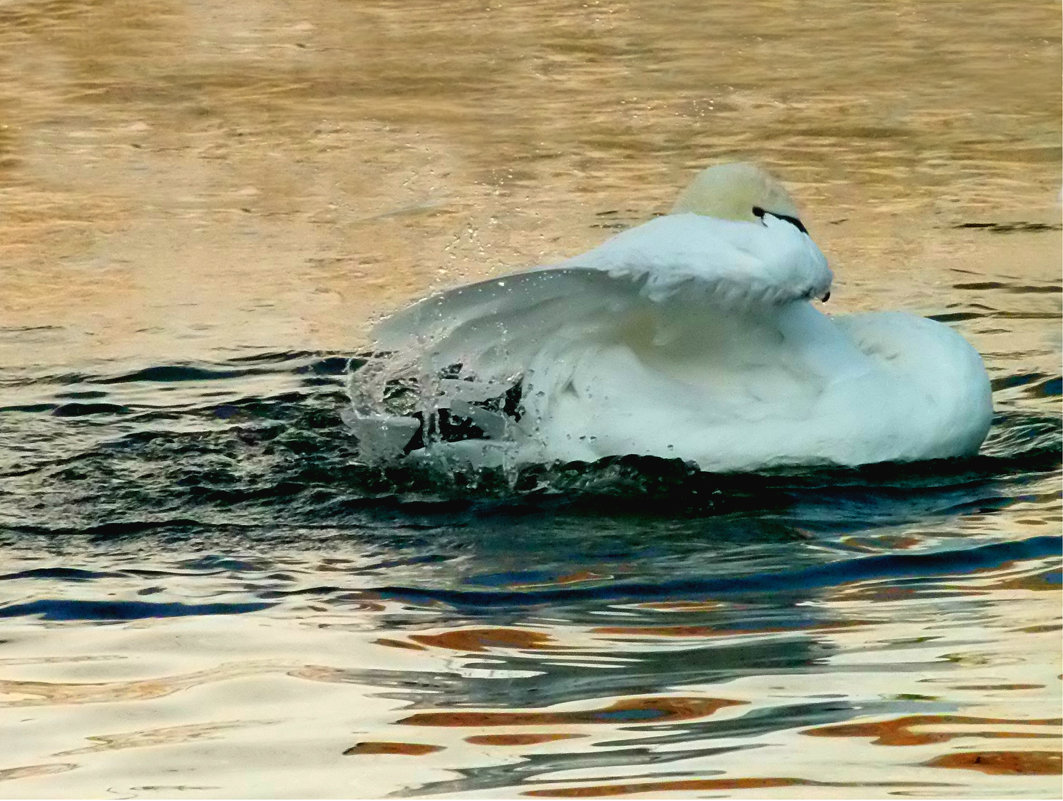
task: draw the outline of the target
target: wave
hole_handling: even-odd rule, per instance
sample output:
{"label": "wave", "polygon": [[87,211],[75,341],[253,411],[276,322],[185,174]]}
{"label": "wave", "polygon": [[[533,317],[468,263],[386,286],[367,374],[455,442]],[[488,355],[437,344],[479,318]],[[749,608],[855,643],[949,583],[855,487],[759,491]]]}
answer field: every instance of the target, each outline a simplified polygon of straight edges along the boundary
{"label": "wave", "polygon": [[[36,403],[22,402],[0,430],[0,444],[17,457],[0,463],[0,526],[12,534],[81,534],[101,539],[165,534],[191,536],[222,529],[249,532],[261,527],[288,529],[393,520],[396,515],[444,522],[507,513],[694,516],[789,509],[822,525],[851,526],[871,519],[900,521],[993,510],[1046,493],[1046,479],[1058,475],[1062,453],[1060,416],[1040,396],[1059,392],[1059,376],[1022,376],[997,384],[1002,390],[1024,383],[1037,393],[1025,407],[1001,410],[981,454],[970,459],[735,475],[707,474],[677,460],[632,457],[504,470],[453,471],[446,462],[367,464],[339,416],[348,403],[344,385],[348,369],[357,371],[366,361],[332,354],[292,352],[253,354],[216,364],[160,365],[111,374],[82,375],[72,389],[68,374],[37,376],[37,382],[15,378]],[[93,397],[74,402],[58,396],[73,391]]]}

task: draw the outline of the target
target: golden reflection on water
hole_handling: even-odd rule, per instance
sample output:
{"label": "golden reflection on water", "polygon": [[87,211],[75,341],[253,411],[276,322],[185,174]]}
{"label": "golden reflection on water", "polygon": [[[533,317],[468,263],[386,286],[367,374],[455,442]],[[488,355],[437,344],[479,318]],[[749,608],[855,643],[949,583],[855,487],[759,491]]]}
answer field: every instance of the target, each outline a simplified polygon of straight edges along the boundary
{"label": "golden reflection on water", "polygon": [[478,745],[505,746],[537,745],[542,743],[585,736],[577,733],[534,733],[525,732],[521,733],[484,735],[474,735],[465,738],[466,742]]}
{"label": "golden reflection on water", "polygon": [[[3,778],[16,795],[61,795],[99,786],[160,787],[148,795],[177,793],[165,772],[183,776],[181,794],[274,795],[305,788],[310,796],[365,795],[446,779],[452,772],[543,753],[590,753],[624,744],[634,748],[675,726],[702,721],[742,721],[800,699],[905,696],[932,704],[946,698],[963,706],[964,714],[937,712],[792,729],[778,728],[757,737],[717,735],[706,742],[724,751],[701,757],[696,739],[683,742],[690,755],[653,776],[635,767],[606,769],[610,781],[570,771],[521,788],[520,793],[542,797],[754,791],[792,789],[785,797],[864,797],[888,790],[950,796],[958,773],[1002,781],[1021,776],[1026,793],[1039,797],[1053,786],[1057,773],[1062,721],[1045,713],[1045,698],[1059,696],[1058,635],[1020,633],[1016,623],[1059,613],[1055,600],[1027,589],[1022,602],[999,606],[1002,629],[940,632],[919,617],[935,615],[936,606],[915,599],[883,600],[875,605],[876,622],[862,627],[808,629],[789,633],[792,648],[802,641],[832,656],[828,683],[820,673],[769,673],[646,696],[582,701],[536,709],[469,709],[451,706],[446,696],[423,696],[418,708],[377,695],[363,671],[372,665],[405,672],[411,681],[421,672],[479,669],[486,651],[521,655],[532,668],[543,655],[539,639],[520,629],[436,629],[419,636],[435,645],[413,652],[373,643],[383,612],[355,610],[369,630],[331,629],[327,638],[297,618],[255,621],[252,616],[144,622],[131,628],[62,626],[43,632],[29,625],[11,629],[7,675],[33,676],[30,652],[48,659],[64,651],[68,666],[51,660],[49,680],[9,679],[3,684],[3,717],[18,712],[24,737],[12,744]],[[609,668],[610,636],[588,628],[558,627],[549,652]],[[174,639],[185,646],[164,656],[177,666],[213,662],[222,642],[238,641],[245,659],[184,672],[150,667],[159,644]],[[313,653],[320,665],[269,661],[279,642],[290,653]],[[765,769],[763,748],[788,755],[784,774]],[[112,660],[80,661],[83,653],[124,653],[147,668]],[[125,752],[152,754],[151,761],[118,759]],[[761,749],[726,751],[742,742],[759,742]],[[343,758],[360,757],[355,775],[345,768]],[[256,777],[235,766],[254,758]],[[411,767],[394,774],[394,759],[410,760]],[[834,611],[843,612],[849,596],[839,592]],[[83,704],[94,710],[89,716],[74,712]],[[498,666],[498,680],[512,667]]]}
{"label": "golden reflection on water", "polygon": [[[926,716],[909,716],[892,720],[862,724],[849,724],[807,729],[803,733],[810,736],[833,737],[871,737],[873,744],[900,746],[920,745],[947,741],[957,737],[998,738],[1059,738],[1059,728],[1063,723],[1061,719],[1031,720],[1017,720],[940,715]],[[1044,732],[1031,731],[1025,727],[1047,727],[1055,730]],[[1000,730],[999,726],[1018,726],[1016,731]]]}
{"label": "golden reflection on water", "polygon": [[[694,169],[720,158],[754,158],[774,167],[791,183],[824,250],[839,268],[838,308],[905,305],[936,310],[934,289],[955,269],[1053,279],[1058,269],[1059,233],[989,235],[951,227],[965,222],[1058,224],[1060,26],[1055,4],[995,1],[976,14],[960,2],[852,6],[838,0],[812,7],[779,0],[735,4],[547,1],[532,4],[375,2],[343,5],[313,0],[294,7],[268,0],[227,3],[13,2],[0,7],[0,192],[0,311],[7,326],[39,330],[32,346],[37,363],[77,363],[89,358],[203,358],[217,351],[286,342],[293,348],[349,350],[366,320],[434,283],[571,255],[602,239],[602,215],[623,226],[665,208]],[[0,353],[5,364],[25,360],[23,337]],[[1018,237],[1027,259],[1011,259]]]}
{"label": "golden reflection on water", "polygon": [[524,726],[601,723],[608,724],[617,722],[647,720],[655,722],[666,722],[710,716],[720,709],[745,702],[706,697],[654,697],[642,699],[622,699],[600,709],[567,711],[509,712],[429,712],[419,713],[399,720],[398,724],[424,726],[467,727]]}
{"label": "golden reflection on water", "polygon": [[1055,775],[1063,774],[1061,755],[1058,751],[1036,751],[1014,752],[1005,751],[979,752],[965,752],[949,754],[938,757],[928,763],[934,766],[975,770],[990,774]]}
{"label": "golden reflection on water", "polygon": [[[1058,375],[1058,312],[1060,152],[1060,20],[1057,2],[801,3],[783,0],[736,3],[543,0],[535,3],[419,2],[52,0],[0,3],[0,366],[52,371],[106,359],[158,365],[277,348],[354,352],[369,319],[433,285],[570,255],[665,208],[695,168],[726,158],[758,159],[786,178],[839,277],[833,309],[903,308],[924,314],[991,306],[991,315],[956,322],[987,357],[994,376],[1007,369]],[[805,627],[743,629],[681,619],[727,608],[712,598],[641,605],[678,618],[676,624],[575,626],[553,619],[526,626],[444,624],[429,615],[417,633],[387,623],[394,607],[364,599],[340,610],[92,625],[77,622],[5,625],[0,686],[0,729],[9,732],[0,766],[0,796],[376,796],[455,781],[457,776],[552,755],[600,755],[662,734],[656,726],[722,725],[830,694],[855,708],[843,724],[703,731],[659,750],[678,760],[656,767],[559,761],[549,775],[479,792],[557,797],[676,793],[854,797],[894,793],[1049,796],[1059,788],[1059,584],[1019,566],[930,589],[870,581],[821,593]],[[476,709],[436,691],[416,696],[417,676],[505,677],[563,659],[622,672],[624,655],[761,638],[811,652],[810,667],[614,698],[591,688],[582,702]],[[1037,513],[1026,519],[967,516],[956,533],[1044,533],[1058,523]],[[931,534],[893,532],[843,539],[853,550],[926,548]],[[882,719],[859,716],[860,704],[882,697],[935,705],[931,712]],[[965,626],[939,617],[938,596],[994,609]],[[583,570],[551,581],[551,586],[607,581],[609,575]]]}
{"label": "golden reflection on water", "polygon": [[454,630],[435,635],[415,634],[410,636],[411,640],[422,645],[451,649],[467,653],[484,651],[494,648],[519,648],[523,650],[534,650],[545,649],[556,650],[559,646],[555,645],[552,637],[544,632],[519,629],[493,628],[489,629],[468,629]]}

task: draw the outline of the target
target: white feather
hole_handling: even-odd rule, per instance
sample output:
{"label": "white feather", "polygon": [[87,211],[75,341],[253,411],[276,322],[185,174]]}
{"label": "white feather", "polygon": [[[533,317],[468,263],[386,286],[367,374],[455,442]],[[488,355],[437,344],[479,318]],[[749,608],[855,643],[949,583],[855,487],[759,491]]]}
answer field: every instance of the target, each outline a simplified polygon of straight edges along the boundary
{"label": "white feather", "polygon": [[[598,247],[559,264],[527,270],[435,294],[385,320],[376,330],[378,348],[398,352],[393,376],[415,364],[423,378],[461,364],[460,392],[437,390],[433,403],[476,419],[493,440],[504,430],[506,453],[521,462],[589,460],[626,453],[687,459],[707,470],[750,470],[779,465],[822,463],[847,464],[957,456],[975,452],[987,433],[992,413],[988,382],[980,357],[963,339],[939,323],[897,313],[828,318],[808,303],[829,293],[832,277],[825,258],[806,233],[770,211],[747,219],[720,219],[689,212],[666,215],[616,235]],[[500,413],[479,412],[475,403],[500,394],[514,382],[521,382],[523,416],[502,426]],[[353,426],[363,432],[384,423],[386,447],[392,452],[398,426],[393,416],[359,409]],[[793,215],[788,195],[757,172],[757,191],[777,199],[786,215]],[[458,442],[452,450],[482,455],[500,450]],[[710,182],[716,191],[734,175],[720,173]],[[729,197],[731,207],[751,207],[749,199]]]}

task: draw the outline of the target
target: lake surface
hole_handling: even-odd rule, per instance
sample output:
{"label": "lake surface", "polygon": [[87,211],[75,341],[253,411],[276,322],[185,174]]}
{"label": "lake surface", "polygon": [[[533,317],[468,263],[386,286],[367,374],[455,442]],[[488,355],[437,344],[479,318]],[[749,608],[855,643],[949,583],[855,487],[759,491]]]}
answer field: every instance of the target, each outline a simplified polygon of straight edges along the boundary
{"label": "lake surface", "polygon": [[[0,0],[0,797],[418,797],[1058,797],[1060,790],[1060,362],[1060,23],[1058,3],[646,2],[368,2]],[[671,462],[625,460],[446,487],[412,471],[364,468],[341,420],[348,358],[364,351],[370,321],[432,288],[577,253],[665,209],[697,168],[729,159],[756,159],[786,180],[838,278],[827,312],[898,308],[949,322],[985,355],[997,416],[981,455],[965,461],[744,477],[703,475]]]}

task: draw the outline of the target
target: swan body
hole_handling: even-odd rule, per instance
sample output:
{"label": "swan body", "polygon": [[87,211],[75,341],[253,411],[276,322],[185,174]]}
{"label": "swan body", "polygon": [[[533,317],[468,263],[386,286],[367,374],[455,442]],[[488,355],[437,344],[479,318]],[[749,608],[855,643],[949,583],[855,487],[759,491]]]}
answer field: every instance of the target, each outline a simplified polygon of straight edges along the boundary
{"label": "swan body", "polygon": [[[749,471],[782,466],[821,464],[849,465],[963,456],[975,453],[988,432],[992,414],[988,379],[980,355],[958,334],[936,321],[894,311],[826,317],[811,301],[828,297],[833,276],[822,253],[809,237],[788,194],[770,175],[752,165],[736,164],[705,169],[679,199],[671,213],[621,233],[588,252],[553,266],[539,267],[437,293],[384,320],[374,331],[377,348],[394,354],[383,365],[374,395],[352,377],[352,409],[346,416],[367,455],[386,458],[427,449],[409,446],[425,423],[424,415],[381,411],[383,380],[417,374],[419,399],[435,410],[469,421],[479,434],[457,442],[428,444],[476,464],[587,461],[628,454],[684,459],[708,471]],[[519,408],[505,410],[499,398],[519,387]]]}

